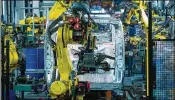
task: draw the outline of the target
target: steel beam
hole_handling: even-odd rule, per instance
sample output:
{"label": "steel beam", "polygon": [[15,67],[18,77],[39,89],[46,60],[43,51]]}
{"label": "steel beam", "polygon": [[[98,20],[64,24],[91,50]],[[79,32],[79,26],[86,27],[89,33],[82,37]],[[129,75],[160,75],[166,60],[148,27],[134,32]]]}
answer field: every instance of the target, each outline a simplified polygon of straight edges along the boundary
{"label": "steel beam", "polygon": [[149,8],[148,9],[149,13],[148,26],[147,42],[147,58],[146,62],[147,60],[146,67],[146,77],[147,75],[146,80],[146,88],[147,86],[146,92],[147,96],[149,99],[150,100],[154,99],[153,98],[153,79],[154,75],[152,63],[153,59],[153,55],[152,52],[153,54],[152,45],[153,47],[152,40],[152,3],[150,0],[149,4]]}
{"label": "steel beam", "polygon": [[120,83],[90,83],[91,87],[90,85],[91,90],[112,90],[121,89],[122,84]]}

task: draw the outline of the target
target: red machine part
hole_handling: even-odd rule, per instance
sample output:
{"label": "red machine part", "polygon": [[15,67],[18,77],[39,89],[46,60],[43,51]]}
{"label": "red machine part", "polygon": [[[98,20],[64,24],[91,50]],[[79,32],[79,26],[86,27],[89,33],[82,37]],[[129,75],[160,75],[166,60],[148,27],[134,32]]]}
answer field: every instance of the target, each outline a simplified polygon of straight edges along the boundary
{"label": "red machine part", "polygon": [[71,28],[73,28],[73,40],[76,41],[80,41],[84,38],[85,34],[85,31],[82,29],[84,29],[81,23],[81,19],[78,17],[74,17],[70,16],[72,17],[67,17],[67,20],[70,24]]}
{"label": "red machine part", "polygon": [[80,30],[81,28],[79,23],[76,23],[74,26],[75,31],[76,30]]}
{"label": "red machine part", "polygon": [[72,25],[75,31],[76,30],[77,31],[81,29],[80,18],[79,17],[73,18],[75,17],[70,17],[66,20],[68,20],[68,23],[69,21]]}
{"label": "red machine part", "polygon": [[84,88],[85,89],[85,93],[88,93],[90,90],[90,82],[88,81],[84,82],[79,82],[78,87],[80,88]]}
{"label": "red machine part", "polygon": [[68,21],[71,23],[74,23],[74,19],[75,18],[71,17],[69,19],[68,17]]}
{"label": "red machine part", "polygon": [[80,22],[80,18],[77,17],[73,20],[75,20],[75,23],[79,23]]}
{"label": "red machine part", "polygon": [[90,90],[90,82],[88,80],[87,85],[87,89]]}
{"label": "red machine part", "polygon": [[80,18],[79,17],[73,18],[75,17],[69,17],[68,20],[70,23],[79,23],[80,22]]}

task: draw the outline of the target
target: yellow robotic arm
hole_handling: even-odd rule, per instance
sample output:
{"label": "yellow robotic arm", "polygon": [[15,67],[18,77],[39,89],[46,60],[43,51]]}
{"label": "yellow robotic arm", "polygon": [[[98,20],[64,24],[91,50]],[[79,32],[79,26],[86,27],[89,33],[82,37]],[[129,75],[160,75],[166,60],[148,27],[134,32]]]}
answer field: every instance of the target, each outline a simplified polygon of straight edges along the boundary
{"label": "yellow robotic arm", "polygon": [[144,25],[144,27],[146,27],[147,29],[148,25],[148,17],[145,12],[146,7],[145,4],[146,6],[145,2],[141,1],[140,0],[139,8],[141,12],[141,17],[142,15],[141,19]]}
{"label": "yellow robotic arm", "polygon": [[[66,25],[65,23],[63,27],[59,27],[58,29],[57,36],[56,53],[57,57],[57,66],[59,70],[60,78],[60,80],[58,81],[53,82],[51,86],[51,92],[56,95],[60,95],[64,94],[69,90],[72,83],[71,82],[70,78],[70,74],[72,71],[72,62],[70,60],[67,47],[67,43],[70,43],[72,39],[72,32],[73,31],[69,30],[67,23]],[[64,34],[61,33],[65,32],[64,33]],[[64,44],[63,42],[64,40]]]}
{"label": "yellow robotic arm", "polygon": [[[58,68],[60,76],[60,80],[55,81],[51,84],[50,89],[51,97],[53,98],[57,98],[58,95],[65,95],[68,90],[70,89],[71,83],[70,78],[70,74],[72,70],[72,64],[69,57],[67,48],[67,44],[64,44],[63,41],[65,41],[69,42],[70,39],[71,41],[71,30],[69,33],[69,28],[65,27],[67,26],[65,23],[63,27],[59,27],[57,33],[57,43],[54,49],[56,52],[57,59],[57,63],[56,67]],[[67,8],[65,7],[69,6],[65,4],[61,1],[56,1],[56,2],[52,8],[51,9],[49,13],[49,20],[55,20],[62,15],[63,12],[67,11]],[[66,38],[61,38],[64,37],[65,37]],[[64,36],[63,35],[64,33]]]}
{"label": "yellow robotic arm", "polygon": [[[129,12],[129,13],[125,21],[126,22],[124,23],[131,24],[131,19],[134,14],[136,15],[137,13],[135,12],[138,11],[134,8],[132,8]],[[137,15],[137,16],[138,16],[139,15]]]}
{"label": "yellow robotic arm", "polygon": [[[4,31],[5,34],[3,39],[4,43],[4,46],[8,46],[6,44],[6,40],[10,41],[9,42],[9,62],[10,72],[12,72],[15,68],[16,70],[16,68],[18,65],[18,61],[19,57],[17,51],[15,43],[14,43],[12,38],[13,38],[14,35],[12,34],[13,30],[12,26],[3,26],[6,27]],[[6,54],[6,48],[4,48],[4,54],[6,57],[7,52]],[[6,61],[5,64],[6,66]]]}
{"label": "yellow robotic arm", "polygon": [[[57,0],[53,7],[51,9],[49,13],[49,20],[54,20],[58,18],[63,12],[67,11],[67,7],[69,7],[71,5],[72,1],[62,0]],[[67,1],[67,2],[66,3],[66,1]]]}
{"label": "yellow robotic arm", "polygon": [[[56,3],[50,11],[49,20],[53,20],[52,25],[48,26],[48,31],[51,36],[52,32],[50,31],[49,30],[53,30],[57,29],[56,33],[57,35],[56,42],[53,48],[56,53],[56,57],[57,63],[56,68],[58,69],[60,77],[60,80],[56,80],[51,84],[50,89],[50,93],[52,98],[70,97],[72,100],[75,96],[73,92],[74,92],[75,88],[77,88],[79,83],[77,78],[76,77],[76,71],[75,73],[72,69],[73,66],[68,53],[67,44],[74,43],[80,43],[81,40],[82,45],[87,39],[86,37],[92,35],[89,33],[84,35],[82,29],[87,26],[81,27],[82,24],[81,19],[79,14],[75,15],[71,14],[63,14],[63,12],[65,12],[67,8],[66,7],[72,3],[70,1],[69,4],[63,4],[63,2],[57,1]],[[87,25],[88,27],[84,29],[90,30],[89,29],[91,25]],[[60,18],[62,23],[63,24],[56,25],[57,24],[60,22]],[[81,98],[83,97],[79,96],[76,95],[77,98]],[[53,23],[57,23],[55,25]],[[91,44],[92,46],[94,45],[92,44]],[[59,22],[58,20],[59,18]]]}
{"label": "yellow robotic arm", "polygon": [[[140,0],[135,1],[137,0],[133,0],[133,3],[134,1],[137,5],[137,7],[135,8],[131,8],[131,10],[130,10],[126,20],[125,19],[125,23],[129,24],[133,23],[131,21],[132,16],[135,15],[137,19],[138,20],[139,20],[139,16],[141,16],[141,20],[139,21],[143,22],[144,26],[144,27],[148,27],[148,18],[145,12],[146,6],[145,7],[145,2],[144,2]],[[139,15],[138,11],[140,11],[141,15]]]}

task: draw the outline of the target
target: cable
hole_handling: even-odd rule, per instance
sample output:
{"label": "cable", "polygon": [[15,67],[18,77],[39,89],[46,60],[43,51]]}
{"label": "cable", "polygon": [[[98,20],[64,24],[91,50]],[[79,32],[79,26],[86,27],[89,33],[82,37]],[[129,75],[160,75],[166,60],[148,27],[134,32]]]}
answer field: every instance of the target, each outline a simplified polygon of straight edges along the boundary
{"label": "cable", "polygon": [[89,52],[88,51],[90,47],[90,36],[88,36],[88,39],[87,44],[85,50],[85,52]]}

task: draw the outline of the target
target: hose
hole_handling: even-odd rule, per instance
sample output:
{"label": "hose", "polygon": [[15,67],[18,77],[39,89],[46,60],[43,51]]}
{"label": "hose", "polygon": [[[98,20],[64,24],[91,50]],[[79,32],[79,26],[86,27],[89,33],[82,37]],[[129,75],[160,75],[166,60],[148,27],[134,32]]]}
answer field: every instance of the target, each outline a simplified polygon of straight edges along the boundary
{"label": "hose", "polygon": [[[57,44],[51,38],[52,35],[57,31],[58,27],[59,27],[63,25],[63,23],[58,23],[61,22],[62,19],[62,17],[57,18],[56,20],[53,21],[50,25],[49,24],[46,31],[48,35],[46,38],[48,39],[48,41],[50,41],[50,44],[52,47]],[[56,25],[57,25],[57,26]],[[55,26],[56,26],[56,27]]]}
{"label": "hose", "polygon": [[89,52],[88,51],[90,47],[90,36],[88,36],[88,39],[87,44],[85,50],[85,52]]}

